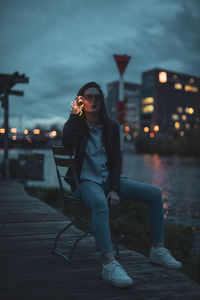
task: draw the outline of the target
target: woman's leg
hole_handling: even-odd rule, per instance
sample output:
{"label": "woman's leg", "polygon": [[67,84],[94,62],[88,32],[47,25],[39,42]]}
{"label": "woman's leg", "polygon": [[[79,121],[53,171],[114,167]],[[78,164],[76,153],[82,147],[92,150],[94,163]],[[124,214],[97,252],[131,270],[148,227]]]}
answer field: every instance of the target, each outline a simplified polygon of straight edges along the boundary
{"label": "woman's leg", "polygon": [[[82,180],[79,184],[81,192],[81,199],[87,206],[91,208],[92,212],[92,224],[94,235],[96,240],[96,244],[102,254],[109,253],[106,257],[109,256],[109,258],[113,257],[113,251],[110,231],[109,220],[109,214],[108,205],[103,185],[102,186],[98,184],[88,180]],[[79,192],[75,189],[75,195]]]}
{"label": "woman's leg", "polygon": [[132,201],[148,203],[149,220],[152,234],[152,241],[154,246],[163,246],[164,242],[164,212],[163,207],[162,194],[161,190],[157,187],[152,185],[139,182],[130,179],[122,178],[120,180],[120,197],[123,198],[129,199]]}

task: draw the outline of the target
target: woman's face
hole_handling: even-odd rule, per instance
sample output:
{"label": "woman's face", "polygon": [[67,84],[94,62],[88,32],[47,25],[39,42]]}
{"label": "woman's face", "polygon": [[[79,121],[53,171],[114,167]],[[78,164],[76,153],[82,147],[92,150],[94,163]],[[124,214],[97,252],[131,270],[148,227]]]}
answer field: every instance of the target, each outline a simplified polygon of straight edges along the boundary
{"label": "woman's face", "polygon": [[102,102],[101,97],[99,92],[97,88],[92,87],[85,90],[83,97],[84,105],[84,110],[89,113],[97,113],[99,112],[101,108],[101,104]]}

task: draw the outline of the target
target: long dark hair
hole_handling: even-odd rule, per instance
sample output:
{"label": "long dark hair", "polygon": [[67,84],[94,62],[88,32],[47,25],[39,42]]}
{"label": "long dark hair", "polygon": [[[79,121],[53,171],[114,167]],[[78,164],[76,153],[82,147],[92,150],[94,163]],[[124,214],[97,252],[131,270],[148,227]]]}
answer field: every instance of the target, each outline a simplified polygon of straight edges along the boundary
{"label": "long dark hair", "polygon": [[[93,81],[87,83],[83,86],[80,89],[77,94],[77,96],[83,96],[86,89],[92,88],[96,88],[101,96],[101,109],[99,113],[100,121],[103,127],[103,134],[102,136],[103,140],[103,144],[105,139],[104,138],[106,134],[107,130],[107,126],[109,122],[113,122],[112,121],[108,116],[105,104],[103,91],[102,90],[100,86],[100,85]],[[80,118],[83,123],[85,121],[85,117],[84,110],[83,108],[83,112]]]}

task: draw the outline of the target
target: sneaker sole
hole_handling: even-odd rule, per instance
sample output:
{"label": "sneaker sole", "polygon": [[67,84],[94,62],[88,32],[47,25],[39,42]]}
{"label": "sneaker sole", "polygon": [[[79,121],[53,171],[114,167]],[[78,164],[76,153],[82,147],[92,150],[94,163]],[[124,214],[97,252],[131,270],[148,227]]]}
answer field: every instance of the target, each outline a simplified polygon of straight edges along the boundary
{"label": "sneaker sole", "polygon": [[178,270],[182,268],[182,264],[181,266],[174,267],[176,266],[167,266],[158,262],[154,261],[155,260],[150,259],[150,262],[154,263],[154,264],[162,266],[168,269]]}
{"label": "sneaker sole", "polygon": [[129,287],[133,286],[134,282],[134,281],[127,283],[119,283],[113,282],[106,278],[107,277],[104,278],[102,274],[102,279],[103,279],[110,284],[116,287],[124,288],[122,287],[126,288],[124,287]]}

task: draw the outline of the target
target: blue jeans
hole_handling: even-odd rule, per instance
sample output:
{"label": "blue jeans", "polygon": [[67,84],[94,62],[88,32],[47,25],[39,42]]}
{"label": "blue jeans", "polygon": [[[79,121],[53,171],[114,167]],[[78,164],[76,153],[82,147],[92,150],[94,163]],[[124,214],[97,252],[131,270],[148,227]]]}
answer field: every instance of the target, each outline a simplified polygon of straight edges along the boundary
{"label": "blue jeans", "polygon": [[[81,180],[79,183],[80,187],[81,197],[82,201],[92,210],[92,225],[93,231],[95,238],[97,247],[102,254],[104,253],[113,252],[110,229],[109,222],[109,212],[108,205],[106,197],[110,190],[108,181],[101,184],[96,183],[88,180]],[[153,243],[160,243],[164,242],[164,214],[162,198],[162,194],[161,190],[157,187],[149,184],[146,184],[129,179],[125,178],[120,178],[120,198],[126,198],[127,200],[147,203],[148,205],[149,220],[151,229]],[[73,194],[77,196],[79,192],[76,188]]]}

